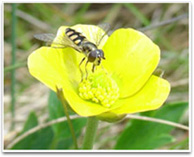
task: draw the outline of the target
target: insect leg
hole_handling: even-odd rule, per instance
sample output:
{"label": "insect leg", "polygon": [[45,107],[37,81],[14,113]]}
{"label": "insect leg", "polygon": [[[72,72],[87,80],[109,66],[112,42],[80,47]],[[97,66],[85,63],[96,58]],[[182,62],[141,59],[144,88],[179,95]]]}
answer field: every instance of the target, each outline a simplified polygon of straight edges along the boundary
{"label": "insect leg", "polygon": [[79,69],[81,73],[81,78],[82,76],[81,83],[83,79],[83,71],[81,69],[81,64],[84,62],[85,58],[86,57],[84,57],[79,64]]}
{"label": "insect leg", "polygon": [[86,77],[87,80],[88,73],[87,69],[87,65],[89,61],[87,60],[86,64],[85,65]]}
{"label": "insect leg", "polygon": [[95,66],[96,67],[94,63],[92,67],[92,72],[96,71],[95,70]]}

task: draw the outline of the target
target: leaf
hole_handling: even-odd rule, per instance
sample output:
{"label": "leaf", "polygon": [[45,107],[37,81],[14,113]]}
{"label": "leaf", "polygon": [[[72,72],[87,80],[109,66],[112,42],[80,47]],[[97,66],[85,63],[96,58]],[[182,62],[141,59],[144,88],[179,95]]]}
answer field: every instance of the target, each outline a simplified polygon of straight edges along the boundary
{"label": "leaf", "polygon": [[[72,138],[70,130],[67,122],[63,122],[56,124],[52,125],[55,135],[56,140],[57,140],[56,144],[56,148],[62,149],[62,146],[60,145],[59,147],[59,142],[60,144],[63,143],[64,145],[65,146],[63,148],[69,148],[72,144]],[[58,98],[55,92],[51,91],[50,93],[49,100],[49,114],[50,120],[51,120],[66,116],[65,115],[64,110],[62,104]],[[82,129],[86,124],[86,118],[81,118],[77,119],[71,120],[77,137],[79,137],[80,134]],[[70,114],[75,114],[72,112],[70,112]],[[67,142],[64,144],[64,141]],[[71,140],[68,139],[71,138]]]}
{"label": "leaf", "polygon": [[[131,149],[135,150],[140,149],[138,150],[151,149],[155,149],[173,141],[174,137],[170,135],[170,133],[174,127],[172,126],[167,125],[153,122],[144,121],[132,119],[127,125],[127,126],[124,130],[121,135],[118,139],[116,144],[115,149]],[[169,104],[164,106],[160,109],[155,111],[152,111],[141,113],[142,116],[146,116],[151,117],[162,119],[175,122],[179,122],[180,119],[188,105],[188,103],[178,103],[174,104]]]}
{"label": "leaf", "polygon": [[25,132],[38,125],[38,120],[34,112],[31,112],[29,116],[28,117],[27,121],[25,122],[24,127],[21,133],[22,134]]}
{"label": "leaf", "polygon": [[67,139],[59,140],[57,144],[56,149],[60,149],[69,148],[73,143],[72,138],[65,138]]}
{"label": "leaf", "polygon": [[[49,148],[52,141],[54,135],[51,127],[46,127],[48,128],[41,129],[41,130],[34,133],[28,136],[13,146],[12,149],[47,149]],[[32,128],[37,126],[38,125],[38,121],[37,117],[34,112],[31,112],[28,118],[20,135],[24,133]]]}

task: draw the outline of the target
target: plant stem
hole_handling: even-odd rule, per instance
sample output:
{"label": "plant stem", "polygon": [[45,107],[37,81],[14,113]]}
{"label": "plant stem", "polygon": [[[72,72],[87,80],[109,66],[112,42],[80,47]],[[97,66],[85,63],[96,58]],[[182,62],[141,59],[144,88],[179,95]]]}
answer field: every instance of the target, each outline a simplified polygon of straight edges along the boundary
{"label": "plant stem", "polygon": [[23,63],[16,63],[12,65],[5,67],[4,68],[4,73],[14,70],[17,70],[15,69],[22,67],[24,67],[28,64],[25,62],[21,62]]}
{"label": "plant stem", "polygon": [[[11,55],[12,55],[11,65],[15,65],[16,57],[16,53],[15,55],[16,51],[16,4],[12,4],[12,28],[11,39],[12,51]],[[15,86],[16,82],[15,75],[15,69],[12,69],[11,72],[11,130],[13,130],[15,126],[14,117],[15,119]]]}
{"label": "plant stem", "polygon": [[72,137],[74,144],[75,149],[78,149],[77,141],[75,133],[71,120],[69,116],[67,105],[67,104],[63,95],[63,93],[62,89],[58,89],[57,87],[57,94],[63,105],[65,114],[67,119],[68,124],[70,129],[70,131],[72,135]]}
{"label": "plant stem", "polygon": [[92,149],[93,147],[93,145],[95,138],[98,125],[98,119],[95,117],[89,117],[87,123],[86,127],[86,131],[83,144],[83,149]]}
{"label": "plant stem", "polygon": [[152,29],[156,29],[156,28],[170,24],[172,24],[178,21],[183,19],[188,18],[188,14],[186,13],[187,14],[183,14],[179,16],[166,20],[158,22],[159,23],[149,25],[149,26],[144,27],[137,29],[140,31],[147,31]]}

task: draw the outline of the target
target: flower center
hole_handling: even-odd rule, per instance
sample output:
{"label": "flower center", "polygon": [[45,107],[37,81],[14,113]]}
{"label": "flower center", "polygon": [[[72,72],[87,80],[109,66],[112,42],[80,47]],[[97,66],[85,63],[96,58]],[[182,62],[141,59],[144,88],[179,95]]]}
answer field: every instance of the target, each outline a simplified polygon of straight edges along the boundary
{"label": "flower center", "polygon": [[88,78],[83,80],[79,85],[79,93],[80,97],[86,100],[90,100],[96,103],[98,103],[104,106],[105,107],[111,107],[112,104],[116,101],[119,96],[119,89],[116,83],[111,77],[111,76],[106,73],[104,72],[106,71],[97,71],[94,73],[89,74]]}

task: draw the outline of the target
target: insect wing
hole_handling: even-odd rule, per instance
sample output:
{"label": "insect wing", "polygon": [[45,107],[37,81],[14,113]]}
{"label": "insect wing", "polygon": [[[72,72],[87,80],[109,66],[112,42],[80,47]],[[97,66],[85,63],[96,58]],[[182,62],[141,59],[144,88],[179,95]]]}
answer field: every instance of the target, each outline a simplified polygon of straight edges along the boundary
{"label": "insect wing", "polygon": [[65,45],[63,43],[58,41],[57,44],[55,41],[54,43],[55,37],[55,35],[54,34],[50,34],[44,33],[46,34],[35,34],[34,37],[35,38],[41,41],[44,41],[46,44],[51,45],[53,44],[58,45],[62,45],[60,46],[64,45],[63,46]]}
{"label": "insect wing", "polygon": [[102,23],[97,26],[100,27],[102,29],[107,33],[110,29],[110,27],[111,27],[109,23]]}
{"label": "insect wing", "polygon": [[63,36],[61,35],[56,38],[57,37],[53,34],[49,34],[45,33],[46,34],[35,34],[34,37],[39,40],[42,41],[46,42],[49,45],[51,45],[51,47],[56,48],[62,48],[71,47],[77,50],[77,51],[81,52],[81,49],[72,42],[68,37],[63,35]]}
{"label": "insect wing", "polygon": [[47,42],[48,43],[52,43],[55,37],[55,35],[53,34],[48,34],[44,33],[46,34],[35,34],[34,37],[35,38],[41,41]]}
{"label": "insect wing", "polygon": [[79,47],[75,44],[72,42],[74,41],[72,41],[65,35],[59,35],[58,37],[57,35],[57,39],[56,37],[52,43],[52,47],[61,47],[61,46],[65,48],[66,47],[71,47],[76,50],[80,52],[82,51],[81,47]]}
{"label": "insect wing", "polygon": [[106,35],[108,35],[108,31],[110,30],[110,24],[106,23],[101,23],[103,24],[99,24],[98,27],[102,28],[101,29],[100,28],[96,34],[96,44],[98,47],[105,36]]}

